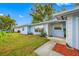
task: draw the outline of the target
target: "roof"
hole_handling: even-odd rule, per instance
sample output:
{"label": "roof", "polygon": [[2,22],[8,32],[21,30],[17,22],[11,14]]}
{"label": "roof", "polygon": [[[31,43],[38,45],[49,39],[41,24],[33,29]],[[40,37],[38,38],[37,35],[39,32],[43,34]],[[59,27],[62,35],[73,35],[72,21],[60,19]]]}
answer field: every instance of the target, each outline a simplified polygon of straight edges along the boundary
{"label": "roof", "polygon": [[65,20],[49,20],[51,21],[46,21],[38,23],[28,25],[24,25],[13,27],[16,28],[20,28],[28,26],[27,27],[33,26],[46,24],[51,23],[63,22],[67,21]]}
{"label": "roof", "polygon": [[31,26],[42,25],[43,24],[54,23],[61,22],[65,22],[67,20],[49,20],[51,21],[47,21],[34,24],[31,24]]}
{"label": "roof", "polygon": [[16,26],[13,28],[19,28],[29,26],[31,26],[26,24],[24,25]]}
{"label": "roof", "polygon": [[[27,25],[27,24],[19,26],[13,27],[15,28],[19,28],[29,26],[34,26],[43,24],[55,22],[62,22],[67,20],[49,20],[51,21],[46,21],[38,23]],[[71,10],[64,11],[54,14],[54,17],[59,15],[63,16],[61,15],[65,15],[70,14],[75,12],[79,12],[79,7],[77,7]]]}
{"label": "roof", "polygon": [[70,14],[75,12],[79,12],[79,7],[76,7],[71,10],[68,10],[57,13],[53,14],[55,15],[53,16],[64,15]]}

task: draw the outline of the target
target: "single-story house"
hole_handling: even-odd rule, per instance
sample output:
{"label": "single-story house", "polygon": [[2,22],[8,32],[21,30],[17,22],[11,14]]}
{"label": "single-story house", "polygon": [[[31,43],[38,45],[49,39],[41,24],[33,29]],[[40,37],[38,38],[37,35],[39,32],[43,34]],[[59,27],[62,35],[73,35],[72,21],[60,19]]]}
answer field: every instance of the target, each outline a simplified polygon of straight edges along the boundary
{"label": "single-story house", "polygon": [[14,31],[17,32],[21,32],[19,33],[25,34],[32,33],[36,35],[41,33],[39,32],[42,30],[44,30],[47,34],[47,36],[59,37],[62,38],[60,37],[66,38],[66,43],[70,46],[74,48],[79,49],[79,7],[77,7],[71,10],[65,11],[64,11],[57,13],[53,15],[53,19],[51,20],[38,23],[34,24],[26,25],[18,26],[14,27]]}

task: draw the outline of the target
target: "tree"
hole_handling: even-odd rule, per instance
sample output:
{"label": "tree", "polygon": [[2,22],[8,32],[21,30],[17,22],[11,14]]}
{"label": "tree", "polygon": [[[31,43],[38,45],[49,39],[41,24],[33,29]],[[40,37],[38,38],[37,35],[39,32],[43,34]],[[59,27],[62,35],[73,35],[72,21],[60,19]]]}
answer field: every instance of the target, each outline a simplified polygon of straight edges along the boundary
{"label": "tree", "polygon": [[30,10],[32,10],[32,13],[30,14],[32,17],[33,18],[32,23],[36,23],[44,21],[49,20],[52,18],[52,14],[55,12],[53,8],[52,9],[52,4],[33,4],[34,7]]}
{"label": "tree", "polygon": [[61,11],[66,11],[66,7],[62,7],[60,11],[63,12]]}
{"label": "tree", "polygon": [[0,16],[0,21],[1,21],[0,25],[0,29],[4,29],[7,30],[11,29],[12,26],[15,25],[15,20],[8,16]]}

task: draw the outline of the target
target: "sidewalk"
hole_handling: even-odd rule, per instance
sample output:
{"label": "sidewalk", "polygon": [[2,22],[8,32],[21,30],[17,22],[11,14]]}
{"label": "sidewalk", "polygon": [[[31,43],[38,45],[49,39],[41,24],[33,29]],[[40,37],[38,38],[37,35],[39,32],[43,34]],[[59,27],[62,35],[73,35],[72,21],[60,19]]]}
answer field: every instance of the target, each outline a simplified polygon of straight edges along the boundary
{"label": "sidewalk", "polygon": [[54,51],[52,49],[55,45],[56,43],[50,40],[51,41],[49,41],[40,47],[38,48],[34,51],[37,55],[42,56],[64,56],[62,55],[61,54]]}

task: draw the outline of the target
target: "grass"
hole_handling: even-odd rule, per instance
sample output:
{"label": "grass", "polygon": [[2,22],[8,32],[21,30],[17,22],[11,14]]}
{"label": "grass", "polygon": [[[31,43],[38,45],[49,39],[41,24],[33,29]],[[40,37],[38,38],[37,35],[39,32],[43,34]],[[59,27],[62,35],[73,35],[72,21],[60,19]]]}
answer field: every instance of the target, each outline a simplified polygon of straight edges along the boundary
{"label": "grass", "polygon": [[16,33],[6,33],[8,34],[1,37],[0,38],[0,56],[32,56],[36,55],[34,52],[34,50],[43,44],[48,41],[46,38],[33,35],[23,35]]}

